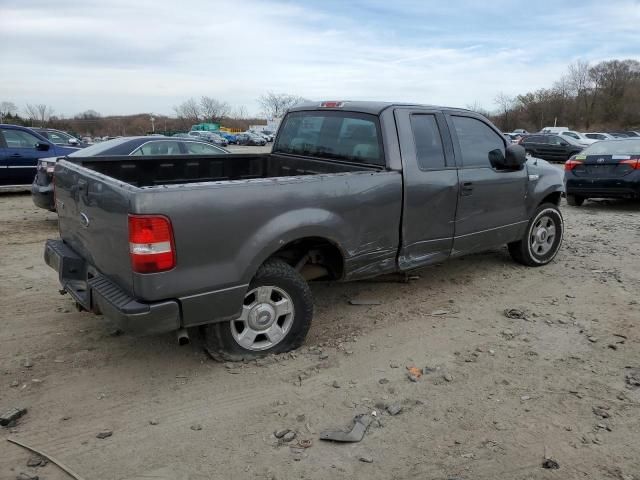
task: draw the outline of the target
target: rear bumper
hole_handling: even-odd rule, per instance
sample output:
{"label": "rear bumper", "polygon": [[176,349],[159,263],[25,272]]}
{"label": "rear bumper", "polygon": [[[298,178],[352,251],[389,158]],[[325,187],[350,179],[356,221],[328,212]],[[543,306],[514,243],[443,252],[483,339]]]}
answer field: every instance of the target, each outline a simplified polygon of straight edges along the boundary
{"label": "rear bumper", "polygon": [[634,172],[623,177],[613,178],[598,178],[578,177],[574,175],[567,175],[565,178],[565,189],[567,195],[575,195],[587,198],[595,198],[599,197],[612,198],[640,198],[640,172]]}
{"label": "rear bumper", "polygon": [[47,240],[44,253],[44,260],[49,266],[58,272],[60,282],[64,290],[80,305],[85,309],[97,314],[102,314],[117,323],[122,330],[129,333],[140,335],[163,333],[176,330],[180,327],[180,312],[179,303],[175,300],[147,303],[136,300],[107,278],[98,272],[61,240]]}
{"label": "rear bumper", "polygon": [[40,208],[46,209],[51,211],[55,211],[54,192],[53,193],[54,188],[52,183],[43,186],[38,184],[34,181],[31,186],[32,199],[35,205]]}

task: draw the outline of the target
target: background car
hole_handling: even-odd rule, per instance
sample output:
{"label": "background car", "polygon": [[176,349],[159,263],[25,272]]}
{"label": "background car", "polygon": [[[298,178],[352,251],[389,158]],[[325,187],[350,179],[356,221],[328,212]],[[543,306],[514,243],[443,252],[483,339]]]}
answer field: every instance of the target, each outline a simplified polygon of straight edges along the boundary
{"label": "background car", "polygon": [[264,138],[257,136],[247,132],[246,132],[235,135],[237,136],[239,146],[240,145],[260,146],[264,146],[268,143]]}
{"label": "background car", "polygon": [[564,162],[573,155],[581,152],[584,147],[576,141],[569,137],[563,137],[553,134],[532,134],[522,138],[519,142],[531,156],[550,161],[559,161]]}
{"label": "background car", "polygon": [[[66,158],[101,156],[117,156],[121,155],[134,156],[181,155],[213,155],[226,154],[230,152],[216,145],[193,138],[158,137],[146,136],[142,137],[122,137],[98,143],[80,150],[74,149]],[[37,166],[37,173],[31,186],[32,198],[36,206],[53,211],[55,207],[53,195],[53,178],[54,168],[59,157],[52,157],[39,160]],[[61,158],[65,154],[59,154]]]}
{"label": "background car", "polygon": [[569,138],[574,140],[585,147],[590,145],[598,140],[591,139],[576,131],[567,130],[563,130],[557,134],[564,138]]}
{"label": "background car", "polygon": [[83,141],[65,132],[58,130],[54,129],[42,128],[36,128],[32,127],[32,129],[41,135],[48,139],[53,143],[57,145],[83,148],[87,146]]}
{"label": "background car", "polygon": [[236,135],[227,132],[221,131],[216,132],[216,133],[228,141],[229,144],[236,144],[238,143]]}
{"label": "background car", "polygon": [[222,147],[228,146],[229,142],[227,140],[213,132],[205,131],[191,131],[187,134],[192,137],[196,137],[203,141],[209,142]]}
{"label": "background car", "polygon": [[565,164],[565,175],[564,179],[567,204],[574,206],[581,206],[586,199],[598,197],[611,198],[640,198],[640,138],[625,138],[595,143],[577,155],[571,157]]}
{"label": "background car", "polygon": [[1,125],[0,126],[0,186],[28,186],[33,180],[39,158],[67,155],[79,150],[75,147],[57,145],[45,137],[30,128],[14,125]]}
{"label": "background car", "polygon": [[598,141],[615,139],[615,137],[607,133],[601,132],[589,132],[584,134],[586,138],[587,138]]}

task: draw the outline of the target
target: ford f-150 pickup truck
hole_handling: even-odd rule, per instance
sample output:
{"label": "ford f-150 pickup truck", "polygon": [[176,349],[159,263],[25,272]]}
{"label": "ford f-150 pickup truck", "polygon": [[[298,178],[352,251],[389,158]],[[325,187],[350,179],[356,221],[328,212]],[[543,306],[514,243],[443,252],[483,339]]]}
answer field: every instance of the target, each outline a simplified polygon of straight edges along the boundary
{"label": "ford f-150 pickup truck", "polygon": [[454,257],[506,245],[514,259],[527,266],[543,266],[554,259],[562,242],[563,220],[558,207],[563,187],[561,172],[543,160],[527,159],[523,147],[507,143],[500,131],[481,115],[462,109],[374,102],[325,102],[299,105],[285,115],[270,154],[243,155],[135,157],[80,157],[59,161],[55,168],[56,200],[61,240],[47,240],[44,261],[57,271],[63,288],[81,308],[106,315],[131,332],[156,333],[204,326],[206,347],[215,358],[242,359],[290,350],[302,344],[314,314],[309,280],[354,280],[427,266]]}

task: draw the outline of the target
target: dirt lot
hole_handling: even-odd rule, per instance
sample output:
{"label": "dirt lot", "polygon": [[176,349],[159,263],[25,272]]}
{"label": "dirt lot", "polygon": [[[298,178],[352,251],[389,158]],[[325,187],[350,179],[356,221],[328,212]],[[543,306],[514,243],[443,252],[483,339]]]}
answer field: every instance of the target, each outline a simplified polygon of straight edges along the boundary
{"label": "dirt lot", "polygon": [[[5,441],[10,436],[49,453],[89,479],[406,479],[640,479],[640,389],[633,389],[624,381],[640,363],[640,254],[640,204],[620,201],[589,202],[582,208],[563,207],[567,229],[564,246],[554,264],[537,270],[514,265],[504,248],[422,270],[418,279],[409,283],[369,282],[313,286],[317,312],[306,346],[294,354],[250,364],[227,365],[211,361],[196,344],[179,348],[173,335],[140,339],[112,335],[113,329],[101,318],[75,311],[68,296],[59,296],[56,275],[42,263],[43,240],[57,236],[56,215],[35,208],[27,194],[0,195],[0,409],[21,405],[30,409],[14,429],[0,428],[0,478],[14,479],[19,472],[32,472],[47,480],[68,478],[53,465],[27,469],[28,452]],[[376,410],[377,418],[361,443],[336,444],[319,441],[320,430],[348,427],[354,415]],[[287,428],[296,431],[298,440],[313,440],[307,450],[277,441],[272,432]],[[406,366],[430,369],[415,383],[408,380]],[[349,306],[352,298],[380,300],[377,306]],[[559,463],[559,470],[542,469],[545,454]],[[524,310],[526,319],[505,317],[508,308]],[[391,417],[383,408],[398,401],[403,410]],[[111,429],[113,436],[98,440],[96,433]]]}

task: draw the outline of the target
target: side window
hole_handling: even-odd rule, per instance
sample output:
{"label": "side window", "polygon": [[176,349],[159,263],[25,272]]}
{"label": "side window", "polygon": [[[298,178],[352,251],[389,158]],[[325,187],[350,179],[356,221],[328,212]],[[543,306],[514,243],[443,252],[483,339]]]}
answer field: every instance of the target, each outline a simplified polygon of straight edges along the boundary
{"label": "side window", "polygon": [[503,155],[505,154],[505,143],[501,136],[484,123],[474,118],[457,116],[452,116],[462,155],[462,164],[466,167],[490,167],[489,152],[496,150],[501,150]]}
{"label": "side window", "polygon": [[186,149],[188,154],[200,155],[209,154],[219,154],[224,153],[219,149],[213,145],[197,142],[185,142]]}
{"label": "side window", "polygon": [[151,141],[141,146],[130,155],[142,156],[151,155],[177,155],[181,154],[178,142],[174,141]]}
{"label": "side window", "polygon": [[551,136],[549,137],[548,138],[548,143],[551,145],[561,145],[561,138],[557,136]]}
{"label": "side window", "polygon": [[37,143],[41,142],[41,140],[33,135],[29,133],[20,130],[6,129],[2,129],[3,134],[8,148],[35,148]]}
{"label": "side window", "polygon": [[420,170],[439,169],[445,168],[445,157],[440,132],[434,115],[419,114],[411,115],[411,123],[416,151],[417,162]]}

